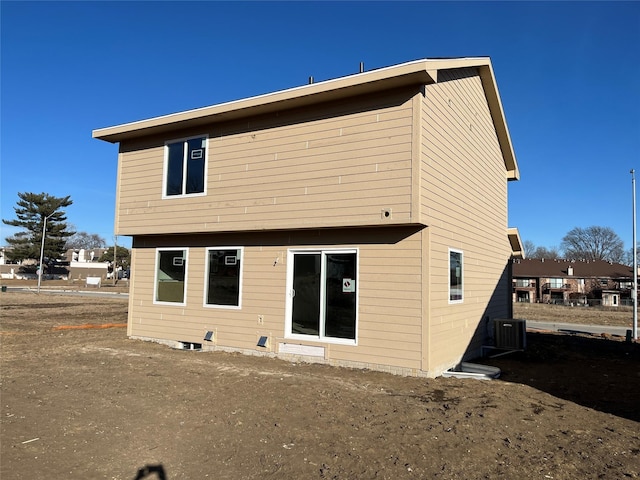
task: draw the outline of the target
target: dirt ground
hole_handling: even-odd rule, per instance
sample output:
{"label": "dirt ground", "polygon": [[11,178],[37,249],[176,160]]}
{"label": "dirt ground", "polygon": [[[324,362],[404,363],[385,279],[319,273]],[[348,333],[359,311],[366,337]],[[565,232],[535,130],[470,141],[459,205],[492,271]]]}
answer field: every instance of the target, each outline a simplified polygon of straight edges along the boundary
{"label": "dirt ground", "polygon": [[143,467],[150,466],[147,478],[184,479],[594,479],[640,478],[640,344],[596,337],[530,333],[526,352],[482,360],[503,370],[500,380],[424,379],[399,377],[386,374],[230,354],[174,350],[158,344],[129,340],[123,327],[68,329],[55,327],[89,324],[118,324],[126,321],[126,300],[1,292],[0,477],[4,480],[41,478],[64,479],[131,479],[144,477]]}

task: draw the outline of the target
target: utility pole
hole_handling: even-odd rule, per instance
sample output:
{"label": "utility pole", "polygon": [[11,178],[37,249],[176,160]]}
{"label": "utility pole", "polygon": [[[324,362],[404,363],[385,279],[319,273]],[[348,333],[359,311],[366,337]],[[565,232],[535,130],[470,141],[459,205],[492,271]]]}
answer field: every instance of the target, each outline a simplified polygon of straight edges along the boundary
{"label": "utility pole", "polygon": [[41,293],[40,292],[42,273],[43,275],[43,258],[45,242],[46,230],[47,221],[55,212],[55,211],[50,214],[44,217],[41,243],[41,247],[39,265],[38,275],[37,294]]}
{"label": "utility pole", "polygon": [[114,251],[113,268],[113,272],[114,280],[113,282],[114,286],[116,285],[117,281],[118,272],[117,271],[117,236],[114,236]]}
{"label": "utility pole", "polygon": [[635,170],[631,168],[630,172],[632,176],[632,195],[633,203],[632,201],[633,223],[633,296],[633,329],[632,333],[634,341],[638,339],[637,322],[638,324],[638,314],[637,287],[638,267],[636,233],[636,197],[635,174]]}

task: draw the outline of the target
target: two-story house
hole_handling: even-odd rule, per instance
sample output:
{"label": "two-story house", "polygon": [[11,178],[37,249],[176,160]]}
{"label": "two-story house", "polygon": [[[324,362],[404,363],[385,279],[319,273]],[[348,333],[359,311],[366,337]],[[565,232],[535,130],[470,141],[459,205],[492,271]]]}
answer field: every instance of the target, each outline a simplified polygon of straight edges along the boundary
{"label": "two-story house", "polygon": [[511,317],[510,258],[521,250],[517,230],[507,228],[507,181],[518,179],[519,173],[491,63],[488,57],[416,61],[235,101],[96,130],[93,137],[119,144],[115,233],[132,237],[132,271],[128,326],[128,336],[172,344],[202,344],[203,349],[245,352],[416,375],[436,376],[466,358],[476,356],[487,339],[487,326],[492,319]]}

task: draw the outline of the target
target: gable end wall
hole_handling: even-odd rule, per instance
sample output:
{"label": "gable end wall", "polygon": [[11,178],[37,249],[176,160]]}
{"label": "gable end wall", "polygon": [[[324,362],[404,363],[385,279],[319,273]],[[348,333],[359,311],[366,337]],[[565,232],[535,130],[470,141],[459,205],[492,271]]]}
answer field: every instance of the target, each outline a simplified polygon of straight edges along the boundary
{"label": "gable end wall", "polygon": [[[464,352],[467,357],[476,355],[486,338],[487,320],[506,317],[509,313],[509,285],[507,271],[511,251],[507,235],[507,184],[505,166],[481,82],[476,69],[470,68],[439,72],[438,83],[427,86],[423,103],[421,196],[421,222],[428,227],[430,244],[428,261],[429,327],[428,361],[430,370],[446,369],[459,361],[452,352]],[[463,272],[464,302],[451,305],[448,300],[449,260],[449,248],[461,250],[464,256]]]}

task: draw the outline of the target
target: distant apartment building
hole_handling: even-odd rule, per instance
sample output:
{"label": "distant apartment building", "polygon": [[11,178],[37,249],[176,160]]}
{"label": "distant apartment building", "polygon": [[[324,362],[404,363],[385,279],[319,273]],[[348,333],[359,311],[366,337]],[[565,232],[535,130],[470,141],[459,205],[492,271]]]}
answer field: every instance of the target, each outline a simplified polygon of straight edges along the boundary
{"label": "distant apartment building", "polygon": [[633,268],[626,265],[599,260],[595,261],[563,260],[557,259],[513,259],[512,286],[513,301],[529,303],[596,304],[607,306],[618,306],[630,303],[633,286]]}

